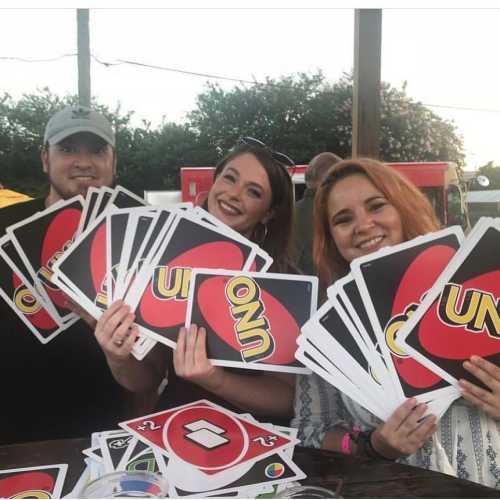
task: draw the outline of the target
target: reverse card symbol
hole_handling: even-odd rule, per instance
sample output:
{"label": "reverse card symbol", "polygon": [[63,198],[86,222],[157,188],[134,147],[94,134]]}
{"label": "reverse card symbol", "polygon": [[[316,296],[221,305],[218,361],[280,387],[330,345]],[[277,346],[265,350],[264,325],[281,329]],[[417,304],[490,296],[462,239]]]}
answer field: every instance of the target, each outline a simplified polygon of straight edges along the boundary
{"label": "reverse card symbol", "polygon": [[121,449],[128,446],[129,443],[132,437],[133,436],[127,436],[129,437],[116,439],[109,443],[109,448],[114,449]]}
{"label": "reverse card symbol", "polygon": [[267,447],[273,447],[277,438],[277,436],[259,436],[255,438],[254,437],[253,441],[258,443],[262,446]]}
{"label": "reverse card symbol", "polygon": [[204,448],[210,450],[226,444],[230,442],[226,437],[222,436],[222,434],[226,433],[226,430],[211,423],[203,419],[201,419],[184,425],[187,430],[192,431],[184,435],[186,438],[194,442]]}

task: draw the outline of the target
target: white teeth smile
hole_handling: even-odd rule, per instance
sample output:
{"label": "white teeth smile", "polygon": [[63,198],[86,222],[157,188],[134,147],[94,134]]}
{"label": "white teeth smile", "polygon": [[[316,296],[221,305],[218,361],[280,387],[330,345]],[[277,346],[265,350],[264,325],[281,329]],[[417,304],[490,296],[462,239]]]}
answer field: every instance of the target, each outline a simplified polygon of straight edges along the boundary
{"label": "white teeth smile", "polygon": [[372,238],[361,243],[357,246],[361,249],[364,249],[369,248],[378,244],[383,238],[383,236],[379,236]]}
{"label": "white teeth smile", "polygon": [[219,204],[223,211],[224,211],[230,214],[237,215],[241,212],[240,211],[234,207],[222,201],[220,201]]}

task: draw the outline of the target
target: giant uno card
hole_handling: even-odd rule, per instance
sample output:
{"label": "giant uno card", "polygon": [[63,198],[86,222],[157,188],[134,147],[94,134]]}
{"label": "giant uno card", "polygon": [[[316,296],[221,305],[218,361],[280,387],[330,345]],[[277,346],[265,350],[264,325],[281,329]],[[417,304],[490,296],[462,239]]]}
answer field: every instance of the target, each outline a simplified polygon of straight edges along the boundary
{"label": "giant uno card", "polygon": [[304,326],[302,332],[312,344],[325,355],[327,359],[334,361],[336,367],[343,371],[356,385],[364,390],[368,399],[372,399],[375,407],[385,396],[382,386],[371,367],[370,360],[362,348],[362,342],[359,338],[356,330],[343,311],[337,299],[330,298]]}
{"label": "giant uno card", "polygon": [[58,464],[54,465],[42,466],[3,470],[0,471],[0,498],[6,498],[29,499],[37,498],[52,499],[61,498],[62,489],[67,470],[67,464]]}
{"label": "giant uno card", "polygon": [[195,269],[192,275],[187,319],[186,325],[193,323],[207,330],[207,355],[214,365],[299,373],[310,373],[295,359],[296,341],[302,327],[317,308],[317,277],[307,276],[265,273],[236,272],[205,269]]}
{"label": "giant uno card", "polygon": [[193,268],[216,268],[242,270],[253,257],[254,251],[252,244],[243,239],[239,240],[227,235],[211,225],[198,221],[194,221],[181,214],[171,224],[163,242],[148,266],[144,265],[125,299],[136,315],[135,322],[154,339],[171,347],[175,347],[179,328],[185,324],[186,310],[191,275]]}
{"label": "giant uno card", "polygon": [[387,247],[371,254],[354,260],[351,264],[351,269],[364,301],[369,316],[380,345],[397,394],[402,399],[416,397],[423,400],[434,399],[457,391],[447,382],[396,346],[395,337],[399,329],[418,306],[435,281],[448,264],[459,247],[463,233],[457,225],[425,236],[421,236],[393,247]]}
{"label": "giant uno card", "polygon": [[42,300],[30,282],[25,279],[23,275],[19,273],[13,262],[10,259],[5,251],[6,246],[11,246],[7,235],[0,240],[1,244],[0,253],[0,295],[5,301],[14,311],[19,318],[41,343],[46,343],[53,339],[56,335],[63,331],[65,327],[59,324],[46,308]]}
{"label": "giant uno card", "polygon": [[76,290],[79,297],[78,301],[94,318],[98,319],[103,310],[107,308],[106,276],[107,270],[106,229],[107,216],[104,212],[94,221],[87,228],[75,244],[70,247],[54,266],[57,275],[62,275],[65,283]]}
{"label": "giant uno card", "polygon": [[500,363],[500,218],[483,221],[470,233],[463,246],[450,263],[402,330],[398,341],[401,347],[452,384],[456,384],[458,379],[464,378],[478,385],[483,384],[463,368],[463,362],[473,354],[481,356],[498,366]]}
{"label": "giant uno card", "polygon": [[174,461],[169,462],[168,477],[174,478],[169,483],[169,492],[170,496],[176,498],[189,496],[199,498],[202,491],[204,497],[209,496],[220,496],[232,492],[238,492],[250,486],[256,487],[260,485],[271,484],[275,485],[298,480],[302,480],[307,476],[300,470],[290,457],[287,457],[284,451],[281,451],[257,461],[247,470],[245,469],[237,479],[228,479],[228,483],[219,487],[215,487],[211,478],[205,483],[203,488],[197,487],[196,477],[193,477],[183,466],[182,462]]}
{"label": "giant uno card", "polygon": [[297,443],[297,439],[287,436],[254,423],[207,400],[201,400],[192,403],[121,423],[120,426],[165,454],[197,469],[207,475],[212,476],[266,457]]}
{"label": "giant uno card", "polygon": [[80,220],[83,204],[83,199],[80,195],[70,199],[56,203],[49,208],[11,226],[6,229],[21,257],[25,259],[25,264],[35,282],[42,283],[38,288],[40,293],[45,295],[53,305],[55,314],[65,321],[73,317],[73,313],[65,307],[65,298],[61,290],[51,282],[54,264],[62,253],[71,245],[75,236]]}

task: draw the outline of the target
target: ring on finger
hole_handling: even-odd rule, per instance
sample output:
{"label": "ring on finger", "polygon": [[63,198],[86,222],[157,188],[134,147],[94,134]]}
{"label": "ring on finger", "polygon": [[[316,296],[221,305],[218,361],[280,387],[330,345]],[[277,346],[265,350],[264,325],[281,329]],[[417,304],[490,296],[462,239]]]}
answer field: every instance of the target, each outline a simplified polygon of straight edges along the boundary
{"label": "ring on finger", "polygon": [[113,342],[117,347],[121,347],[123,344],[123,339],[114,339]]}

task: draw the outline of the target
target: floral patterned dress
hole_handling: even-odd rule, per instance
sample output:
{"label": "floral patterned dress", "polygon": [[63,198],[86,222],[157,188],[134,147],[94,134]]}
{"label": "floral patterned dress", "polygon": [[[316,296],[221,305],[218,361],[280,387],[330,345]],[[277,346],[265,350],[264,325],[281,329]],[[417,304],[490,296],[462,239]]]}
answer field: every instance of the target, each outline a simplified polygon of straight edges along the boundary
{"label": "floral patterned dress", "polygon": [[[406,458],[397,459],[398,462],[445,473],[494,488],[500,489],[500,422],[494,420],[477,408],[461,398],[453,403],[440,420],[435,434],[414,454]],[[351,427],[355,425],[364,430],[375,428],[381,423],[379,419],[315,374],[308,376],[297,376],[295,404],[295,416],[291,424],[299,430],[298,436],[304,446],[319,448],[326,432],[337,426]]]}

